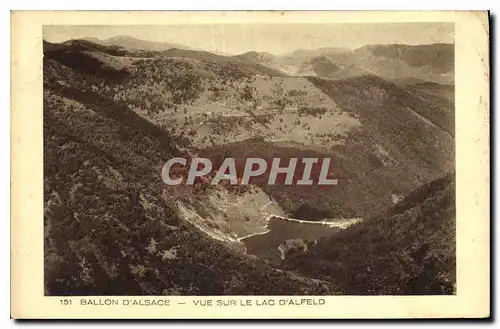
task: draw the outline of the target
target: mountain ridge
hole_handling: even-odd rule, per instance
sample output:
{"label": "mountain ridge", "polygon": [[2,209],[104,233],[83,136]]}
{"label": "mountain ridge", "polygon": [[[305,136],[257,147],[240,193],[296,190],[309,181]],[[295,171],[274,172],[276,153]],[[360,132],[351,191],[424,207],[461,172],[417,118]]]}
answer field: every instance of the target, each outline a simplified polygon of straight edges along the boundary
{"label": "mountain ridge", "polygon": [[189,47],[176,43],[168,42],[164,42],[144,40],[129,36],[121,35],[102,40],[95,38],[83,38],[83,39],[91,41],[105,45],[114,45],[124,47],[124,48],[139,49],[155,51],[160,51],[167,50],[171,48],[185,49],[189,49]]}

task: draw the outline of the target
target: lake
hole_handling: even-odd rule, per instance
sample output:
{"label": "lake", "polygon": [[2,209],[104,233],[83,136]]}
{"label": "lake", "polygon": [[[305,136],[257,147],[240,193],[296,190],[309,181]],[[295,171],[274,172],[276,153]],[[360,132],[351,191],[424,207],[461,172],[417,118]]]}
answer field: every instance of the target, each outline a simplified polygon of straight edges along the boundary
{"label": "lake", "polygon": [[338,232],[349,223],[359,221],[359,219],[348,219],[336,222],[328,222],[328,224],[323,224],[326,222],[320,222],[302,221],[286,219],[282,217],[272,216],[268,222],[268,226],[269,232],[262,234],[258,234],[247,237],[241,240],[245,245],[247,249],[247,253],[251,254],[274,261],[280,261],[281,252],[276,248],[284,241],[290,239],[317,240],[322,237],[332,236]]}

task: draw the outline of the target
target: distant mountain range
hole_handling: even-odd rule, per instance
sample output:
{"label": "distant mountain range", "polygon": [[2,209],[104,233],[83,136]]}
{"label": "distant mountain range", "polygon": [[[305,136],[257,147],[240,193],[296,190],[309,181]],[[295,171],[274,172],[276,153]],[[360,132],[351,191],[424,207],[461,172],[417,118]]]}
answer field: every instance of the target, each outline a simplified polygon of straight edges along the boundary
{"label": "distant mountain range", "polygon": [[287,75],[298,76],[314,76],[331,79],[341,79],[369,74],[376,75],[392,81],[401,81],[405,79],[412,79],[435,82],[443,84],[452,84],[454,80],[454,45],[441,43],[422,45],[391,44],[387,45],[367,45],[354,50],[338,47],[326,47],[314,49],[298,49],[285,55],[274,55],[270,53],[252,51],[237,55],[230,55],[219,52],[191,48],[178,43],[147,41],[128,36],[119,36],[104,40],[90,37],[81,39],[105,46],[117,46],[122,48],[149,51],[171,51],[172,49],[199,52],[199,54],[191,54],[190,57],[202,56],[206,58],[208,53],[244,62],[262,65],[274,70],[278,70]]}
{"label": "distant mountain range", "polygon": [[[110,46],[117,46],[130,49],[136,49],[154,51],[163,51],[168,50],[173,48],[177,49],[190,50],[204,51],[203,49],[194,47],[189,47],[182,44],[177,43],[165,42],[160,42],[138,39],[133,37],[127,36],[119,36],[103,40],[96,38],[90,37],[86,38],[82,38],[82,40],[90,41],[98,44]],[[217,51],[210,51],[213,53],[219,55],[229,55],[223,52]]]}
{"label": "distant mountain range", "polygon": [[158,42],[138,39],[133,37],[127,36],[119,36],[103,40],[95,38],[82,38],[85,40],[97,43],[103,45],[109,46],[113,45],[131,49],[139,49],[155,51],[160,51],[167,50],[173,48],[184,49],[188,49],[190,48],[181,44],[165,42]]}
{"label": "distant mountain range", "polygon": [[272,67],[282,66],[295,69],[295,71],[289,69],[287,73],[304,76],[315,76],[327,78],[339,79],[370,74],[377,75],[386,79],[391,80],[406,78],[412,78],[448,84],[452,83],[454,79],[454,46],[450,44],[408,45],[393,44],[389,45],[371,45],[352,50],[340,48],[323,48],[311,50],[298,50],[283,56],[273,56],[271,59],[267,53],[264,61],[261,56],[253,56],[254,60],[260,60],[261,64],[272,63]]}

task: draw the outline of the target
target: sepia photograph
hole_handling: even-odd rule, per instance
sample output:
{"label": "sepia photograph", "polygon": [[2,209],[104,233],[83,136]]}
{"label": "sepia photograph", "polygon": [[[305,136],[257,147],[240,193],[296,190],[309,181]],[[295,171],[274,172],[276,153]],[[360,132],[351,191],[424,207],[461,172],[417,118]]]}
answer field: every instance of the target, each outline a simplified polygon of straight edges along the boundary
{"label": "sepia photograph", "polygon": [[[454,145],[454,28],[452,23],[382,23],[378,24],[202,25],[146,26],[43,26],[44,242],[45,294],[50,295],[424,295],[452,294],[456,293]],[[173,157],[210,159],[213,167],[207,175],[197,176],[192,184],[165,185],[161,177],[162,164]],[[264,159],[269,165],[266,171],[242,184],[209,180],[227,157],[234,159],[238,179],[243,176],[247,159]],[[329,174],[338,184],[296,184],[304,171],[300,159],[330,159]],[[272,159],[281,159],[280,167],[289,167],[291,159],[298,159],[289,184],[278,174],[275,184],[268,184]],[[170,172],[177,177],[189,177],[189,165],[171,168]]]}
{"label": "sepia photograph", "polygon": [[[12,158],[19,164],[13,174],[14,224],[14,273],[21,273],[12,285],[19,297],[12,302],[26,314],[41,314],[32,307],[20,303],[30,294],[45,302],[51,318],[78,309],[100,319],[108,314],[171,317],[192,314],[195,318],[229,315],[236,317],[381,317],[454,317],[486,314],[489,276],[488,158],[489,73],[487,13],[420,13],[357,13],[349,19],[341,13],[284,12],[126,13],[44,13],[36,23],[18,13],[13,41],[30,35],[33,46],[14,44],[13,58],[18,58],[13,99],[23,106],[13,119],[13,143],[18,143]],[[453,307],[466,300],[476,300],[475,308]],[[22,74],[40,68],[31,80]],[[30,90],[33,100],[20,92]],[[429,312],[431,306],[444,309]]]}

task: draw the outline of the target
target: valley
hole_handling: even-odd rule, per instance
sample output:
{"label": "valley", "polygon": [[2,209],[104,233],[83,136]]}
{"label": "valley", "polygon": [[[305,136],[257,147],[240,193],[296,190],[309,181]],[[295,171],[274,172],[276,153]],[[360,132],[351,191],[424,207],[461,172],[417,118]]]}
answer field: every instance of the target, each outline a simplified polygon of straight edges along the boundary
{"label": "valley", "polygon": [[[417,46],[395,45],[366,46],[354,50],[331,48],[295,52],[279,56],[255,52],[228,56],[175,45],[154,43],[122,37],[103,41],[89,38],[56,43],[44,42],[44,121],[45,293],[52,295],[85,294],[194,295],[256,294],[317,295],[360,293],[417,293],[422,290],[452,294],[454,262],[450,254],[453,237],[447,235],[441,245],[438,241],[446,226],[455,227],[451,217],[453,204],[454,132],[453,45],[437,44]],[[267,185],[267,176],[257,177],[244,186],[198,184],[168,186],[161,181],[161,166],[171,157],[205,157],[218,164],[231,156],[239,167],[247,158],[280,159],[286,163],[290,158],[331,158],[332,174],[339,184],[327,186]],[[433,267],[433,287],[425,286],[418,265]],[[361,250],[390,264],[384,269],[364,258]],[[373,253],[378,247],[398,261],[396,267],[385,254]],[[403,279],[404,273],[398,266],[412,268],[412,277]],[[384,234],[406,236],[386,243]],[[381,283],[367,285],[371,272]],[[350,260],[339,257],[351,245]],[[417,190],[421,195],[411,204]],[[412,233],[402,228],[411,225]],[[387,277],[380,274],[388,268]]]}

